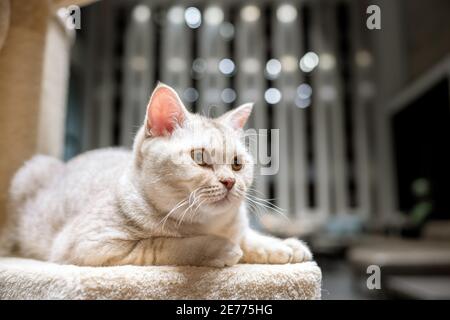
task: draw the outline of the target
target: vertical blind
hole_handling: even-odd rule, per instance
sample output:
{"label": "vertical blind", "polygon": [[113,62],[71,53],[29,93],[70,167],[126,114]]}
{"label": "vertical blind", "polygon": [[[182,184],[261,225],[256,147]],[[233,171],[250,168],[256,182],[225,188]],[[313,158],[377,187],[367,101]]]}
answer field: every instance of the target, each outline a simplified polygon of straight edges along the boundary
{"label": "vertical blind", "polygon": [[[216,116],[244,102],[255,102],[255,108],[248,127],[256,129],[258,139],[279,139],[279,156],[277,164],[272,154],[270,165],[279,167],[278,174],[257,176],[254,183],[258,194],[270,199],[293,219],[298,218],[318,227],[332,216],[357,216],[366,221],[373,216],[374,208],[371,178],[372,140],[373,135],[370,121],[373,111],[374,85],[372,81],[373,60],[364,25],[363,1],[313,1],[300,1],[214,2],[176,3],[166,6],[164,2],[140,1],[127,2],[103,1],[83,10],[83,26],[75,47],[81,52],[82,68],[75,73],[82,88],[77,108],[82,115],[79,136],[69,140],[79,144],[78,152],[95,148],[118,145],[130,147],[134,134],[142,122],[150,93],[156,82],[160,80],[174,87],[190,110],[212,116]],[[275,135],[270,129],[281,129]],[[271,144],[265,151],[270,154]]]}

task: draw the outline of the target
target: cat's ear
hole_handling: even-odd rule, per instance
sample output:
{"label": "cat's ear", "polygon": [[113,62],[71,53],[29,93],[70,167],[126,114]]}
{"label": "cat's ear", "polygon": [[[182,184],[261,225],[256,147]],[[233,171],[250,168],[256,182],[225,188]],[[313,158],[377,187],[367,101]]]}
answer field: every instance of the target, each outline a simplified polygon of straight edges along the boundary
{"label": "cat's ear", "polygon": [[248,120],[253,108],[253,103],[246,103],[226,113],[218,118],[219,120],[220,121],[226,125],[231,126],[233,129],[238,130],[243,129]]}
{"label": "cat's ear", "polygon": [[147,136],[160,136],[169,135],[178,127],[182,126],[186,118],[188,112],[182,102],[175,90],[169,86],[159,82],[152,94],[146,112],[145,127]]}

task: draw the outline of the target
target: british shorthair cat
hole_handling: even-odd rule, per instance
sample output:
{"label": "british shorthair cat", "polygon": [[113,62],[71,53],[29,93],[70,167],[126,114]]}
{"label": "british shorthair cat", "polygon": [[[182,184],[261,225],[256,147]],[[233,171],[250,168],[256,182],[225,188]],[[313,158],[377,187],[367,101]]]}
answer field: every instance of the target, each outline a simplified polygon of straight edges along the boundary
{"label": "british shorthair cat", "polygon": [[160,82],[153,92],[148,105],[144,123],[136,135],[132,151],[114,148],[96,150],[84,153],[65,163],[51,157],[39,155],[32,158],[15,174],[10,189],[10,209],[7,227],[3,235],[3,247],[14,248],[17,255],[65,264],[93,266],[120,265],[185,265],[223,267],[241,263],[284,264],[312,260],[311,252],[303,242],[295,239],[283,240],[263,235],[250,229],[244,196],[253,182],[253,161],[242,140],[243,128],[252,110],[252,104],[245,104],[215,119],[189,113],[174,90]]}

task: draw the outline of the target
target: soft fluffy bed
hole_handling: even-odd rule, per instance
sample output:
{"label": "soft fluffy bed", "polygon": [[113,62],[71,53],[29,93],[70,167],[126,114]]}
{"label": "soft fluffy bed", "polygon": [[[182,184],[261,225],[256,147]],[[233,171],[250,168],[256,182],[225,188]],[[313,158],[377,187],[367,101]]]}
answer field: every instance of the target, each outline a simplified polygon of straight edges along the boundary
{"label": "soft fluffy bed", "polygon": [[33,260],[16,258],[0,258],[0,299],[321,299],[321,270],[314,262],[286,265],[238,265],[233,267],[221,269],[200,267],[136,266],[101,267],[81,267],[70,265],[60,265]]}

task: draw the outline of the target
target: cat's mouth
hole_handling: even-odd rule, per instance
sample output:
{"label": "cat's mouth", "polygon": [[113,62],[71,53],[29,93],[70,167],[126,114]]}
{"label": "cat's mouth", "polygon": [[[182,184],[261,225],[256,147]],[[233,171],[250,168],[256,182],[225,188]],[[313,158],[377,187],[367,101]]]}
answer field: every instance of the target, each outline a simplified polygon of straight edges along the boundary
{"label": "cat's mouth", "polygon": [[217,206],[222,206],[227,204],[239,202],[241,199],[239,196],[230,191],[225,191],[219,196],[217,196],[208,201],[210,205]]}
{"label": "cat's mouth", "polygon": [[231,200],[228,192],[220,199],[215,201],[214,204],[218,205],[221,204],[228,202]]}
{"label": "cat's mouth", "polygon": [[233,190],[221,190],[220,188],[216,187],[212,187],[202,197],[205,205],[215,206],[213,207],[221,206],[234,202],[238,201],[239,197],[239,193],[233,192]]}
{"label": "cat's mouth", "polygon": [[222,193],[209,198],[208,201],[211,204],[219,204],[225,202],[229,200],[229,192],[224,192]]}

